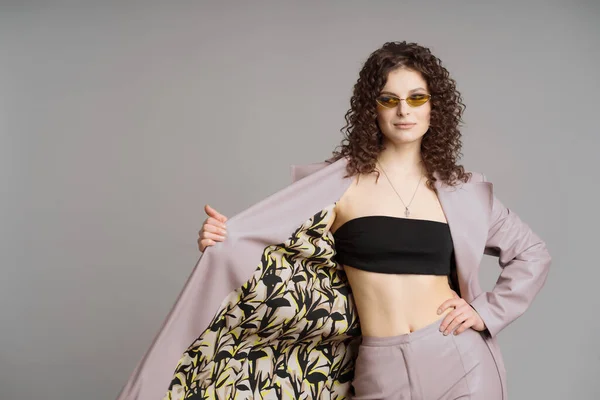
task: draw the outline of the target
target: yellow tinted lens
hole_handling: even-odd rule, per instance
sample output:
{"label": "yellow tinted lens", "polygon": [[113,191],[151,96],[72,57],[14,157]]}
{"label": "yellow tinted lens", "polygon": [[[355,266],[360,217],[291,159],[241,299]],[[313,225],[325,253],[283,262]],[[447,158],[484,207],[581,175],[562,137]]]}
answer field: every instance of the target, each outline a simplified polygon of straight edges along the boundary
{"label": "yellow tinted lens", "polygon": [[415,107],[420,106],[424,104],[429,100],[429,96],[425,94],[413,94],[406,99],[406,101],[410,106]]}
{"label": "yellow tinted lens", "polygon": [[377,102],[384,107],[390,108],[395,107],[399,104],[399,99],[395,97],[387,95],[382,95],[377,98]]}

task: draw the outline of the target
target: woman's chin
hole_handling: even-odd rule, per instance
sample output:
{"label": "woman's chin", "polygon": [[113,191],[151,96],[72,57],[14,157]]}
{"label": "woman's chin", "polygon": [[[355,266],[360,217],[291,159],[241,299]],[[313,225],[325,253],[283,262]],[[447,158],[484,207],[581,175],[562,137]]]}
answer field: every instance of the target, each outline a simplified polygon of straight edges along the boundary
{"label": "woman's chin", "polygon": [[397,131],[390,135],[386,135],[387,141],[392,143],[396,145],[404,145],[414,143],[420,143],[421,140],[424,134],[415,133],[415,132],[406,131],[402,132]]}

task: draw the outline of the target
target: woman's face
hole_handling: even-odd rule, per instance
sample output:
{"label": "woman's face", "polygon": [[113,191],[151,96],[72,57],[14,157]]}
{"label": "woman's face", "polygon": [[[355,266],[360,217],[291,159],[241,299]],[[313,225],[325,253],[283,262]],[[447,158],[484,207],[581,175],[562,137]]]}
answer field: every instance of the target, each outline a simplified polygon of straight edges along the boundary
{"label": "woman's face", "polygon": [[385,85],[380,94],[395,96],[402,99],[397,106],[389,109],[377,103],[377,121],[384,138],[384,142],[389,141],[395,144],[403,144],[418,141],[419,143],[429,127],[430,120],[431,102],[429,101],[419,106],[413,107],[409,106],[404,99],[414,94],[429,94],[427,84],[419,72],[412,70],[403,68],[399,68],[390,72]]}

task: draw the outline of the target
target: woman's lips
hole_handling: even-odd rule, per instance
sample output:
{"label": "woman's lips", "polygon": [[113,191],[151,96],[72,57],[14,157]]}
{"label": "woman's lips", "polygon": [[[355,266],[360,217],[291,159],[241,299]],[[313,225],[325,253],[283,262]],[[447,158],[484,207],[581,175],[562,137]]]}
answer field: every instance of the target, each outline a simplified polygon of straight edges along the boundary
{"label": "woman's lips", "polygon": [[411,124],[394,124],[394,126],[400,129],[409,129],[416,125],[417,124],[413,123]]}

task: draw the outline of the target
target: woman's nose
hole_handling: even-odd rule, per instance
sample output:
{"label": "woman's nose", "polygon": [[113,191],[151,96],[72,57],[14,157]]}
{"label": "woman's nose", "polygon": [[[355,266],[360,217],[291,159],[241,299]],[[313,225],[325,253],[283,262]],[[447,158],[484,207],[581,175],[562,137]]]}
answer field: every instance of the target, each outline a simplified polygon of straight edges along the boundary
{"label": "woman's nose", "polygon": [[397,115],[407,115],[409,112],[410,107],[407,103],[405,99],[400,99],[400,100],[397,106]]}

